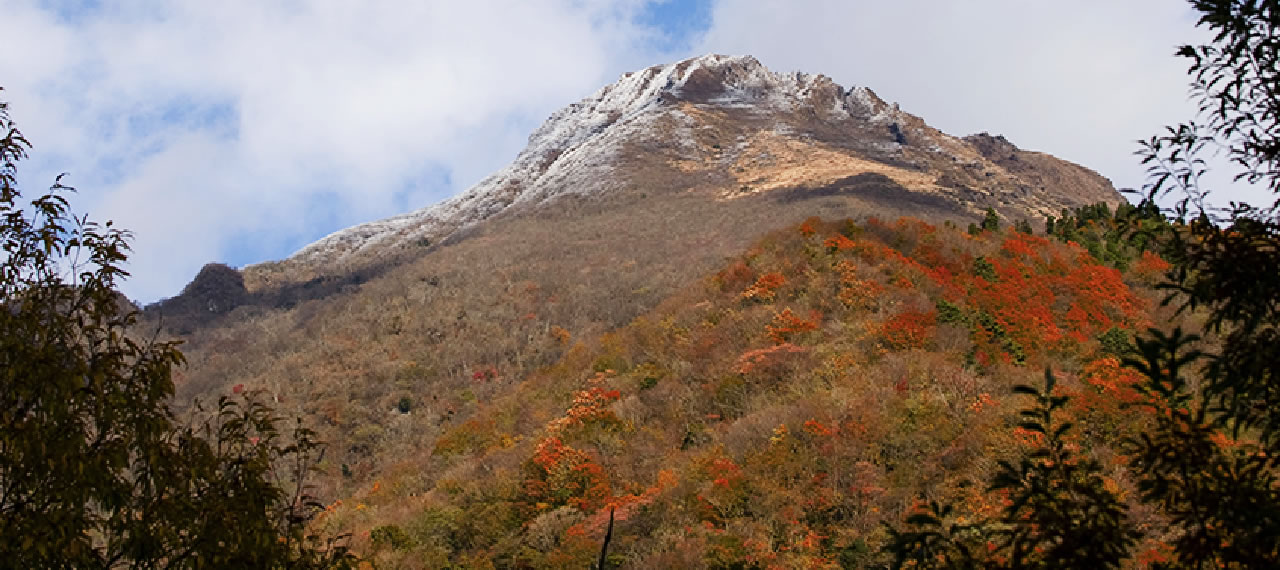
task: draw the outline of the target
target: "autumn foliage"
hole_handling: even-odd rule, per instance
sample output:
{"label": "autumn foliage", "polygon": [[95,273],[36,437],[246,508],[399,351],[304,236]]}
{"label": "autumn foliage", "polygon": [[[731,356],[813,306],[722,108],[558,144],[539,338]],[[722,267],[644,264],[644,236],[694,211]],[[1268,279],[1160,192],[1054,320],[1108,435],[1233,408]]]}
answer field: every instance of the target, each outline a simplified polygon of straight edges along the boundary
{"label": "autumn foliage", "polygon": [[608,477],[603,468],[586,453],[565,444],[558,437],[548,437],[539,443],[526,468],[527,475],[523,487],[524,496],[536,511],[566,505],[589,511],[601,508],[613,496]]}
{"label": "autumn foliage", "polygon": [[887,343],[897,349],[924,348],[927,342],[932,338],[936,324],[935,312],[908,311],[894,316],[884,324],[882,333]]}
{"label": "autumn foliage", "polygon": [[773,322],[765,328],[770,339],[777,344],[783,344],[805,332],[818,330],[821,314],[816,311],[811,312],[808,319],[804,319],[794,314],[789,307],[776,314]]}
{"label": "autumn foliage", "polygon": [[[1046,363],[1060,370],[1060,388],[1074,403],[1057,413],[1089,428],[1091,436],[1062,439],[1069,452],[1091,454],[1113,470],[1123,461],[1111,445],[1116,438],[1141,431],[1153,417],[1124,407],[1137,399],[1133,373],[1107,350],[1151,321],[1151,295],[1141,288],[1140,261],[1127,273],[1097,260],[1078,245],[1017,232],[988,231],[976,236],[911,219],[826,222],[811,218],[800,227],[773,234],[700,284],[592,345],[575,345],[558,364],[513,383],[476,417],[460,423],[435,443],[439,462],[425,503],[473,534],[442,547],[450,563],[468,566],[475,556],[521,567],[589,566],[595,560],[611,509],[617,517],[610,554],[619,567],[857,567],[883,564],[884,526],[920,509],[919,495],[961,497],[958,516],[991,517],[1009,504],[1009,494],[972,485],[994,469],[997,458],[1021,455],[1046,443],[1041,433],[1008,428],[1012,385],[1038,376]],[[1109,472],[1098,484],[1133,498],[1134,481]],[[408,556],[440,541],[424,534]],[[1158,534],[1141,546],[1158,560]]]}
{"label": "autumn foliage", "polygon": [[775,300],[778,288],[785,284],[786,280],[782,274],[776,272],[772,272],[760,276],[753,285],[742,293],[742,299],[750,301],[756,301],[767,302]]}

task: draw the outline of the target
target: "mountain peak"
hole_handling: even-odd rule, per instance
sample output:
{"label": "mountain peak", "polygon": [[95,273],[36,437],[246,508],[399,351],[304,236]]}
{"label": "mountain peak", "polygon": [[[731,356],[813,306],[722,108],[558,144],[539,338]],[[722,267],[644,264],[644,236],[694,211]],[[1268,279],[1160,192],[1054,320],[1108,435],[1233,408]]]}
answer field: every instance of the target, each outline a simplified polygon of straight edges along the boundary
{"label": "mountain peak", "polygon": [[816,96],[834,108],[848,105],[842,100],[847,96],[855,109],[878,110],[886,104],[865,88],[854,88],[847,92],[825,75],[800,72],[780,73],[771,71],[753,56],[709,54],[623,74],[618,81],[599,90],[596,94],[564,110],[571,112],[585,105],[594,104],[622,112],[642,110],[650,106],[680,102],[762,110],[790,110],[813,103]]}
{"label": "mountain peak", "polygon": [[[517,206],[535,207],[558,197],[612,195],[629,188],[663,186],[710,189],[716,199],[733,199],[781,188],[821,188],[864,173],[879,175],[908,191],[955,203],[956,212],[966,215],[992,206],[1018,209],[1020,215],[1119,198],[1106,180],[1080,167],[1044,173],[1044,160],[1031,165],[1007,160],[1021,151],[999,138],[1005,157],[990,156],[992,143],[986,139],[959,139],[939,132],[863,87],[844,88],[822,74],[772,72],[753,56],[709,54],[627,73],[584,99],[555,112],[529,138],[528,146],[507,166],[456,197],[410,213],[341,230],[300,250],[290,260],[312,266],[332,266],[359,254],[440,242],[459,230]],[[1071,187],[1081,196],[1035,194],[1059,175],[1084,179]]]}
{"label": "mountain peak", "polygon": [[622,75],[616,83],[604,87],[591,98],[613,107],[636,109],[652,104],[668,103],[679,100],[705,103],[741,104],[782,101],[781,95],[807,83],[807,77],[803,74],[784,75],[771,72],[752,56],[730,56],[709,54]]}

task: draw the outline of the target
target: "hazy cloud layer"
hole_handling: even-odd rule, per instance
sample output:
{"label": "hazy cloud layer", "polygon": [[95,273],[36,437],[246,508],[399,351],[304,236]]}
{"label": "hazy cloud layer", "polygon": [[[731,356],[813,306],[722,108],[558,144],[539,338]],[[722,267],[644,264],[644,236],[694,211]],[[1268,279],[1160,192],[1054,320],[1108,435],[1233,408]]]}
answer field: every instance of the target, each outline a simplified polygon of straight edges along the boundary
{"label": "hazy cloud layer", "polygon": [[113,219],[137,233],[128,294],[147,300],[176,293],[202,263],[215,259],[242,263],[282,256],[331,230],[429,204],[461,190],[514,157],[534,128],[552,111],[586,95],[625,70],[664,58],[656,30],[638,24],[641,1],[550,0],[439,2],[82,2],[71,4],[0,0],[1,28],[10,49],[0,57],[0,80],[16,121],[37,147],[21,178],[29,193],[41,189],[58,171],[69,171],[83,195],[74,204],[99,219]]}
{"label": "hazy cloud layer", "polygon": [[[1041,150],[1090,166],[1124,187],[1142,183],[1132,141],[1188,116],[1183,64],[1170,57],[1173,45],[1188,40],[1192,22],[1183,2],[1163,0],[1044,2],[985,0],[913,2],[790,0],[663,0],[380,1],[78,1],[0,0],[0,33],[11,48],[0,54],[0,85],[18,123],[37,147],[20,180],[33,193],[63,170],[82,191],[76,208],[133,229],[137,235],[128,295],[148,301],[175,294],[207,260],[241,264],[281,257],[332,230],[428,205],[458,192],[512,159],[544,117],[630,70],[705,52],[754,54],[774,70],[823,72],[845,85],[866,85],[953,135],[985,130],[1004,134],[1022,147]],[[694,25],[671,21],[683,15],[697,16]]]}
{"label": "hazy cloud layer", "polygon": [[1177,45],[1205,39],[1194,27],[1195,16],[1186,2],[1163,0],[1077,0],[1070,2],[1008,0],[920,1],[718,0],[713,15],[713,25],[704,38],[701,50],[752,54],[775,70],[801,70],[826,74],[845,86],[864,85],[942,130],[959,136],[984,131],[1004,135],[1022,148],[1044,151],[1089,167],[1110,178],[1117,187],[1141,188],[1146,176],[1134,155],[1137,140],[1159,133],[1163,126],[1190,119],[1195,108],[1187,101],[1186,63],[1172,55]]}

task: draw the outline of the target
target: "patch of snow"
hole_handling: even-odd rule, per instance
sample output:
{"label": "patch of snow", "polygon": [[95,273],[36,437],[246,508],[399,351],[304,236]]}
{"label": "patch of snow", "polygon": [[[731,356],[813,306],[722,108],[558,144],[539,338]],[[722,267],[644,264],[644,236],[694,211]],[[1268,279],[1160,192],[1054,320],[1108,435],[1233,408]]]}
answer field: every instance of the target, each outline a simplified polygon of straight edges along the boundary
{"label": "patch of snow", "polygon": [[868,88],[859,86],[850,89],[844,99],[846,109],[851,116],[862,118],[867,121],[874,124],[887,124],[900,120],[901,113],[896,104],[892,105],[882,100]]}

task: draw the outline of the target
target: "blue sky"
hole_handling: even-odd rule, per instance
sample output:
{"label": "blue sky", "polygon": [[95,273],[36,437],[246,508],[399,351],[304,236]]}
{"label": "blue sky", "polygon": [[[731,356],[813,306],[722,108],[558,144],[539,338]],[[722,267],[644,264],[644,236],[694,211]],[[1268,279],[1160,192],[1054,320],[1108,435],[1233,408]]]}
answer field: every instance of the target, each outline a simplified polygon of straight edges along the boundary
{"label": "blue sky", "polygon": [[37,3],[40,8],[52,14],[62,22],[73,24],[82,22],[86,19],[92,17],[102,9],[102,3],[98,0],[43,0]]}
{"label": "blue sky", "polygon": [[664,2],[649,3],[641,13],[640,20],[643,25],[650,26],[663,32],[663,39],[667,44],[659,47],[677,51],[690,49],[698,44],[701,38],[711,26],[713,5],[711,0],[671,0]]}
{"label": "blue sky", "polygon": [[136,233],[127,295],[146,302],[177,293],[205,262],[219,261],[238,266],[281,258],[334,230],[428,205],[460,192],[510,161],[545,117],[635,69],[705,53],[752,54],[774,70],[825,73],[844,86],[864,85],[953,135],[987,130],[1004,134],[1022,147],[1046,151],[1097,169],[1121,186],[1141,185],[1143,173],[1131,156],[1135,141],[1189,115],[1183,65],[1170,56],[1174,45],[1192,38],[1189,9],[1169,0],[1084,0],[1068,3],[985,0],[903,3],[874,0],[486,0],[323,1],[199,0],[0,0],[8,43],[40,48],[0,52],[0,82],[14,118],[35,146],[31,160],[20,168],[20,183],[32,193],[66,170],[80,191],[73,205],[97,219],[113,219]]}

